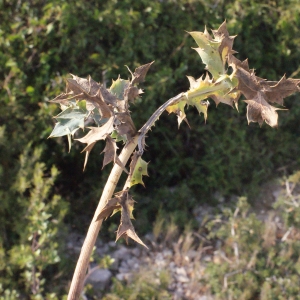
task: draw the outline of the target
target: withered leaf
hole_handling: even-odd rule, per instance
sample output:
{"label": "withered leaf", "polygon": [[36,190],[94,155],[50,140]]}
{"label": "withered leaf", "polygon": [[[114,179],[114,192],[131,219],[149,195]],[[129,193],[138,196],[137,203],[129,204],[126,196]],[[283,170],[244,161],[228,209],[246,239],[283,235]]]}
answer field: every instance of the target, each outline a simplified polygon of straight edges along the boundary
{"label": "withered leaf", "polygon": [[247,99],[251,99],[255,97],[257,92],[260,90],[260,81],[257,80],[257,78],[252,70],[248,71],[243,68],[238,66],[236,72],[236,77],[237,77],[239,81],[237,89],[241,91]]}
{"label": "withered leaf", "polygon": [[276,111],[280,109],[270,105],[270,103],[276,103],[283,106],[283,99],[295,92],[300,91],[299,85],[300,81],[299,79],[287,79],[284,75],[280,81],[268,81],[256,76],[253,70],[249,70],[248,63],[246,62],[242,62],[232,56],[229,56],[229,64],[233,67],[235,76],[238,80],[238,87],[235,89],[241,91],[246,98],[247,108],[247,115],[248,123],[253,122],[258,122],[261,126],[264,121],[272,127],[276,127],[278,124],[278,115]]}
{"label": "withered leaf", "polygon": [[91,129],[85,136],[79,139],[76,139],[82,143],[87,143],[88,145],[93,143],[99,140],[105,139],[107,134],[109,134],[114,130],[113,126],[114,122],[114,117],[110,117],[109,119],[103,126],[99,127],[87,127]]}
{"label": "withered leaf", "polygon": [[104,166],[113,161],[113,162],[118,164],[127,174],[128,172],[123,164],[120,160],[117,154],[117,150],[118,148],[116,144],[116,141],[113,139],[108,135],[106,137],[106,145],[103,151],[105,153],[103,162],[103,166],[102,168],[103,170]]}
{"label": "withered leaf", "polygon": [[131,213],[129,207],[129,201],[132,200],[129,196],[127,191],[125,190],[122,195],[119,203],[122,207],[120,224],[117,231],[116,241],[120,239],[121,237],[125,238],[126,242],[128,242],[128,237],[129,237],[138,243],[142,245],[148,249],[148,248],[141,240],[136,233],[133,226],[131,221],[130,218]]}
{"label": "withered leaf", "polygon": [[221,43],[218,50],[222,58],[223,63],[225,64],[227,56],[230,54],[236,53],[237,52],[232,49],[233,45],[234,39],[236,36],[230,36],[227,29],[226,22],[227,21],[224,21],[217,30],[212,30],[215,40],[220,41]]}
{"label": "withered leaf", "polygon": [[96,94],[99,88],[100,88],[100,84],[98,83],[89,76],[88,76],[87,80],[86,78],[82,78],[72,74],[71,73],[72,79],[67,79],[69,89],[70,88],[75,94],[77,90],[77,93],[84,92],[91,96]]}
{"label": "withered leaf", "polygon": [[257,96],[253,99],[244,101],[248,104],[247,109],[247,117],[248,123],[253,122],[258,122],[260,126],[262,125],[264,121],[269,125],[272,127],[276,127],[277,125],[278,119],[278,115],[276,111],[278,109],[272,106],[266,101],[265,100],[262,93],[257,93]]}
{"label": "withered leaf", "polygon": [[76,99],[77,100],[83,100],[84,98],[84,93],[74,95],[74,94],[71,90],[70,92],[64,93],[61,94],[54,98],[54,99],[48,101],[54,103],[59,103],[64,105],[68,105],[69,101]]}
{"label": "withered leaf", "polygon": [[116,102],[117,100],[116,96],[109,92],[109,90],[108,90],[101,85],[100,88],[101,94],[105,103],[108,104],[113,105],[111,106],[116,106]]}
{"label": "withered leaf", "polygon": [[131,141],[130,140],[136,135],[136,129],[129,113],[127,112],[121,112],[123,113],[118,113],[116,114],[115,127],[117,131],[117,133],[121,136],[126,136],[127,140]]}
{"label": "withered leaf", "polygon": [[86,152],[84,164],[83,171],[85,170],[88,160],[89,155],[91,151],[96,143],[97,142],[94,142],[86,146],[82,152]]}
{"label": "withered leaf", "polygon": [[128,88],[127,87],[124,93],[124,98],[128,100],[129,101],[134,101],[139,95],[143,93],[144,92],[140,89],[139,89],[135,86],[130,85]]}
{"label": "withered leaf", "polygon": [[263,81],[262,84],[263,89],[267,84],[269,88],[266,88],[265,94],[268,101],[269,102],[276,103],[280,105],[283,105],[283,99],[288,96],[300,90],[299,86],[298,86],[300,82],[300,79],[294,79],[290,78],[286,79],[285,75],[277,82],[272,82],[268,81],[264,83]]}
{"label": "withered leaf", "polygon": [[102,118],[108,118],[112,116],[113,114],[113,109],[110,107],[108,105],[104,100],[104,98],[100,89],[99,89],[96,94],[97,95],[91,96],[90,96],[87,98],[89,102],[91,102],[94,106],[98,108]]}
{"label": "withered leaf", "polygon": [[[61,94],[49,102],[51,102],[67,104],[69,101],[74,99],[79,101],[84,100],[89,101],[89,105],[97,103],[103,114],[107,116],[108,114],[108,105],[116,106],[116,96],[111,93],[105,88],[100,84],[93,80],[89,75],[87,79],[86,78],[82,78],[75,75],[71,74],[72,78],[67,78],[67,92]],[[102,104],[103,101],[106,105]]]}
{"label": "withered leaf", "polygon": [[116,142],[108,135],[106,138],[106,145],[102,153],[105,153],[104,156],[102,170],[104,167],[104,166],[115,160],[116,153],[117,149]]}
{"label": "withered leaf", "polygon": [[143,82],[145,79],[145,77],[149,69],[154,62],[153,60],[152,62],[138,67],[139,68],[136,68],[133,74],[132,73],[129,69],[128,67],[128,69],[132,75],[132,76],[131,85]]}
{"label": "withered leaf", "polygon": [[107,219],[112,213],[115,209],[117,209],[121,208],[120,201],[120,197],[116,197],[107,201],[106,205],[103,208],[97,217],[96,221],[103,219]]}

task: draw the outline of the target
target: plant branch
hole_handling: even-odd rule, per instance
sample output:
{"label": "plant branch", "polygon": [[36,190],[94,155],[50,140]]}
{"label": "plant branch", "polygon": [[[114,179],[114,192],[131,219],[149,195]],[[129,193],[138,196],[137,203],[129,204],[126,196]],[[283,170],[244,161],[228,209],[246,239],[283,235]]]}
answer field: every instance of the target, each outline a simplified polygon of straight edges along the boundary
{"label": "plant branch", "polygon": [[[84,281],[94,245],[102,224],[102,220],[97,220],[97,218],[109,199],[112,197],[121,174],[123,170],[119,165],[115,164],[112,170],[104,189],[100,200],[91,223],[78,260],[69,291],[68,300],[78,300],[83,289]],[[139,153],[140,157],[143,154],[145,142],[145,136],[149,130],[159,118],[166,108],[187,99],[186,93],[181,93],[167,101],[156,110],[149,119],[139,131],[139,134],[134,137],[131,142],[127,143],[123,149],[119,157],[123,165],[125,165],[138,144]],[[200,92],[198,91],[197,96],[206,94],[211,91],[209,89],[205,89]],[[124,190],[130,186],[130,175],[124,186]],[[216,87],[215,90],[220,89],[220,87]]]}
{"label": "plant branch", "polygon": [[[112,196],[123,170],[119,165],[115,164],[107,181],[105,186],[97,208],[94,215],[89,228],[83,245],[80,254],[74,273],[69,292],[67,300],[77,300],[79,299],[83,289],[84,281],[92,252],[94,246],[99,232],[102,224],[102,220],[96,220],[99,214],[106,203]],[[138,134],[132,140],[126,144],[121,153],[119,157],[120,161],[125,165],[136,147],[138,139]]]}
{"label": "plant branch", "polygon": [[169,106],[174,105],[185,99],[186,97],[184,93],[181,93],[176,96],[172,98],[167,101],[156,110],[149,119],[139,131],[140,133],[138,140],[138,144],[139,154],[142,155],[144,150],[144,146],[145,137],[150,128],[153,126],[156,121],[160,116],[166,109]]}

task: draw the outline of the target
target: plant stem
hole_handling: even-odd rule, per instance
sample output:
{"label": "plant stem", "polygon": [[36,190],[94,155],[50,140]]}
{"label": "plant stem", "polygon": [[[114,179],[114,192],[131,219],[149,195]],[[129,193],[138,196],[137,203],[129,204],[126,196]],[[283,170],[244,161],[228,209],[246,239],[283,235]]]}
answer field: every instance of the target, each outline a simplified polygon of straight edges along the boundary
{"label": "plant stem", "polygon": [[[73,277],[70,288],[67,300],[79,300],[81,294],[83,289],[84,281],[92,252],[94,246],[99,232],[102,224],[102,220],[96,220],[102,209],[106,203],[112,196],[123,170],[119,165],[115,164],[107,181],[105,186],[97,208],[88,230],[87,235],[83,244]],[[124,166],[127,162],[137,145],[138,135],[137,135],[131,140],[133,141],[127,143],[120,154],[119,158]]]}
{"label": "plant stem", "polygon": [[159,118],[160,116],[165,110],[168,106],[174,105],[185,99],[186,97],[184,93],[181,93],[176,96],[172,98],[167,101],[156,110],[144,125],[139,131],[140,135],[138,139],[138,147],[140,155],[144,154],[143,153],[145,136],[149,130]]}
{"label": "plant stem", "polygon": [[[98,205],[91,223],[78,260],[71,284],[68,296],[68,300],[79,300],[81,294],[83,289],[84,281],[88,267],[88,266],[94,245],[102,224],[102,220],[97,220],[97,218],[106,203],[112,196],[123,170],[119,165],[115,164],[107,181]],[[128,142],[123,149],[119,157],[124,166],[125,165],[136,147],[138,145],[140,155],[142,155],[144,146],[145,135],[168,106],[174,105],[187,98],[186,97],[185,93],[181,93],[167,101],[156,110],[145,124],[139,131],[139,134],[134,137],[131,142]],[[129,186],[129,179],[126,180],[125,187]],[[207,93],[207,90],[200,93],[204,94]]]}

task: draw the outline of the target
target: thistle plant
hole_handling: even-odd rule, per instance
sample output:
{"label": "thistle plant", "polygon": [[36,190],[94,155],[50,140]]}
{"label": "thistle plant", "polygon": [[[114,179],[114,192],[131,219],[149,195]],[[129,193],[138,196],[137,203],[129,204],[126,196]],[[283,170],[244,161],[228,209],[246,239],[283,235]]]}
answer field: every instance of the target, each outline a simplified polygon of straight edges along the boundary
{"label": "thistle plant", "polygon": [[[146,146],[145,140],[148,132],[164,111],[177,114],[179,127],[183,120],[188,122],[185,111],[188,106],[195,106],[199,113],[207,120],[209,103],[208,99],[212,99],[216,105],[223,103],[238,109],[238,102],[242,94],[247,104],[247,122],[257,122],[261,126],[265,122],[272,127],[278,127],[278,115],[277,110],[283,109],[283,99],[291,94],[300,90],[299,86],[300,80],[283,77],[278,81],[268,81],[256,76],[254,70],[249,68],[247,60],[241,61],[234,56],[233,44],[235,36],[229,36],[225,22],[216,30],[212,30],[212,36],[205,28],[204,32],[189,32],[198,46],[196,50],[205,65],[207,72],[198,79],[188,76],[190,84],[190,89],[175,96],[164,103],[156,110],[143,127],[137,130],[131,117],[129,106],[144,92],[137,86],[144,81],[147,73],[153,62],[140,66],[133,72],[128,68],[131,78],[127,80],[117,78],[108,89],[90,77],[83,78],[73,75],[67,80],[66,91],[50,101],[60,104],[62,112],[55,117],[57,122],[50,136],[54,137],[67,136],[70,150],[71,140],[79,129],[85,129],[85,124],[94,124],[88,126],[89,132],[84,136],[76,140],[86,145],[82,152],[85,152],[84,169],[87,164],[90,153],[98,140],[105,140],[103,167],[113,161],[113,166],[91,223],[77,263],[68,297],[69,300],[79,299],[91,253],[103,221],[120,210],[121,216],[115,240],[131,238],[143,246],[147,247],[138,236],[132,224],[134,205],[135,201],[130,194],[130,189],[133,185],[140,184],[144,185],[142,177],[148,175],[148,163],[143,160],[142,156]],[[129,174],[122,190],[114,192],[122,172]],[[117,154],[119,144],[124,144],[121,153]],[[129,169],[127,164],[130,158]]]}

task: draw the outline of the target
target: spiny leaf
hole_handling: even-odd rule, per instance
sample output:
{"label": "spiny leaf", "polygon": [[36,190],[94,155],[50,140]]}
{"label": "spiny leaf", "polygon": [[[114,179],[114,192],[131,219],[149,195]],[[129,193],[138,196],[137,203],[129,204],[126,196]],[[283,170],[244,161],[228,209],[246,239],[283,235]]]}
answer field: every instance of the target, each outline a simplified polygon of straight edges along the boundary
{"label": "spiny leaf", "polygon": [[261,83],[265,92],[266,97],[268,102],[276,103],[280,105],[283,105],[283,99],[288,96],[298,91],[300,91],[299,85],[300,81],[300,79],[294,79],[290,78],[286,79],[285,75],[277,82],[267,81],[266,84],[268,85],[267,89],[264,85],[264,82]]}
{"label": "spiny leaf", "polygon": [[69,149],[69,153],[71,149],[71,135],[75,135],[74,134],[79,128],[84,129],[84,122],[86,118],[88,115],[88,111],[77,107],[72,105],[71,107],[68,107],[59,114],[58,115],[54,117],[58,122],[56,123],[54,128],[49,137],[50,138],[55,137],[59,137],[67,135],[68,139]]}
{"label": "spiny leaf", "polygon": [[202,32],[189,32],[189,33],[194,39],[199,47],[200,48],[193,48],[197,51],[206,67],[207,70],[216,78],[225,73],[224,65],[218,50],[221,43],[220,41],[216,41],[211,39],[208,35]]}
{"label": "spiny leaf", "polygon": [[106,139],[106,145],[102,153],[104,153],[103,165],[102,170],[104,167],[104,166],[111,162],[115,160],[116,153],[117,149],[116,142],[109,136],[107,136]]}
{"label": "spiny leaf", "polygon": [[126,136],[127,140],[129,140],[129,141],[134,137],[136,133],[136,129],[129,113],[125,112],[121,113],[116,113],[115,127],[117,131],[120,136]]}
{"label": "spiny leaf", "polygon": [[58,120],[63,119],[85,119],[87,116],[89,111],[78,108],[74,108],[70,107],[60,113],[56,116],[54,118]]}
{"label": "spiny leaf", "polygon": [[148,163],[145,162],[138,153],[139,152],[134,152],[132,156],[132,160],[131,160],[129,177],[130,183],[130,187],[136,184],[142,184],[144,187],[144,184],[142,180],[142,176],[148,176],[147,168],[148,164]]}
{"label": "spiny leaf", "polygon": [[258,122],[261,127],[264,121],[269,125],[272,127],[276,127],[277,125],[278,119],[278,115],[276,111],[278,109],[270,105],[264,98],[262,93],[258,92],[256,97],[251,100],[246,100],[244,101],[248,104],[247,109],[247,117],[248,123],[253,122]]}
{"label": "spiny leaf", "polygon": [[96,220],[106,219],[112,214],[115,209],[120,209],[121,207],[120,202],[120,197],[116,197],[107,201],[106,205],[104,206],[99,215],[98,215]]}
{"label": "spiny leaf", "polygon": [[118,148],[116,144],[116,141],[113,139],[108,135],[106,137],[106,145],[103,151],[105,153],[103,162],[103,166],[102,168],[103,170],[104,166],[113,161],[115,163],[117,163],[128,175],[128,172],[125,167],[120,160],[117,154],[117,150]]}
{"label": "spiny leaf", "polygon": [[[89,105],[94,105],[99,102],[99,98],[108,105],[116,106],[116,96],[111,93],[105,88],[101,85],[95,81],[94,81],[89,75],[87,79],[78,77],[78,76],[71,74],[72,78],[67,78],[67,92],[61,94],[49,102],[61,103],[65,104],[69,101],[74,99],[79,101],[84,100],[89,101]],[[98,106],[102,104],[100,100],[100,104]]]}
{"label": "spiny leaf", "polygon": [[190,90],[185,93],[187,105],[191,105],[196,107],[199,113],[203,113],[206,122],[207,117],[207,113],[209,102],[204,100],[210,97],[214,100],[217,106],[221,102],[231,106],[233,106],[234,102],[237,106],[237,102],[240,96],[240,92],[232,92],[237,83],[228,76],[226,75],[220,76],[217,82],[210,78],[207,73],[204,79],[203,76],[196,80],[190,76],[186,76],[189,80],[190,84]]}
{"label": "spiny leaf", "polygon": [[80,128],[84,129],[84,119],[62,119],[57,123],[56,123],[54,128],[49,137],[49,138],[56,137],[60,137],[66,135],[73,134]]}
{"label": "spiny leaf", "polygon": [[233,54],[237,52],[232,49],[233,45],[234,39],[236,36],[230,36],[227,29],[226,22],[227,21],[224,21],[217,30],[212,30],[215,40],[221,42],[221,43],[218,49],[220,55],[223,62],[224,67],[226,62],[226,61],[229,54]]}
{"label": "spiny leaf", "polygon": [[111,137],[117,142],[123,141],[121,142],[126,143],[127,139],[125,135],[123,136],[119,135],[117,131],[115,130],[111,133]]}
{"label": "spiny leaf", "polygon": [[125,98],[132,102],[137,98],[138,98],[139,95],[143,93],[143,90],[139,89],[135,86],[130,85],[125,91],[124,96],[125,94]]}
{"label": "spiny leaf", "polygon": [[88,160],[89,155],[91,151],[96,143],[97,142],[93,142],[86,146],[82,152],[86,152],[84,164],[83,171],[85,170]]}
{"label": "spiny leaf", "polygon": [[216,80],[220,76],[226,74],[225,65],[229,54],[236,53],[232,48],[235,36],[230,36],[227,30],[226,21],[224,21],[217,30],[212,30],[214,37],[214,39],[210,36],[206,28],[204,32],[189,32],[196,42],[199,47],[194,49],[197,51],[206,67],[206,68],[213,76]]}
{"label": "spiny leaf", "polygon": [[85,169],[88,159],[89,154],[97,141],[105,139],[107,135],[109,135],[114,129],[113,125],[114,121],[114,117],[112,117],[101,127],[90,127],[89,126],[90,130],[83,138],[77,139],[79,141],[83,143],[87,143],[87,145],[83,150],[82,152],[86,152],[86,155],[84,165],[84,169]]}
{"label": "spiny leaf", "polygon": [[193,104],[197,109],[200,115],[200,113],[203,113],[204,115],[204,119],[206,123],[207,117],[207,113],[208,107],[210,104],[208,100],[197,100],[197,98],[193,100]]}
{"label": "spiny leaf", "polygon": [[299,79],[286,79],[284,75],[280,81],[267,81],[255,75],[254,71],[249,69],[247,62],[242,62],[230,55],[229,56],[229,63],[234,70],[233,75],[237,78],[238,82],[236,89],[242,92],[247,99],[245,102],[248,104],[247,109],[247,115],[248,123],[253,122],[258,122],[261,126],[264,121],[272,127],[276,127],[278,124],[278,115],[276,111],[280,109],[270,105],[269,103],[275,103],[283,105],[283,98],[295,92],[300,91],[299,85],[300,81]]}
{"label": "spiny leaf", "polygon": [[96,220],[107,219],[111,215],[121,210],[121,219],[119,227],[117,233],[116,241],[123,236],[126,240],[128,243],[128,236],[134,240],[147,248],[147,247],[140,239],[137,235],[132,224],[130,219],[134,219],[132,212],[134,208],[134,202],[135,202],[129,194],[127,189],[122,191],[115,194],[115,197],[107,201],[107,202],[98,215]]}
{"label": "spiny leaf", "polygon": [[186,101],[180,101],[180,102],[174,105],[168,106],[166,109],[166,110],[169,114],[171,113],[175,113],[177,115],[178,121],[178,126],[179,128],[181,124],[184,119],[187,123],[188,125],[188,122],[186,118],[186,114],[185,114],[184,110],[186,103]]}
{"label": "spiny leaf", "polygon": [[[135,219],[133,215],[134,205],[135,202],[129,193],[128,193],[127,190],[123,191],[122,191],[115,194],[117,196],[119,196],[120,202],[121,204],[122,198],[122,197],[126,196],[126,200],[128,208],[130,219]],[[112,212],[111,216],[112,216],[118,212],[122,211],[122,206],[118,207]],[[126,193],[127,191],[127,195]]]}
{"label": "spiny leaf", "polygon": [[154,62],[153,60],[152,62],[138,67],[135,70],[133,74],[128,67],[127,67],[132,76],[131,83],[132,85],[135,84],[143,82],[145,79],[145,77],[149,69]]}
{"label": "spiny leaf", "polygon": [[117,231],[116,241],[122,237],[125,238],[126,242],[128,242],[128,237],[129,237],[138,243],[142,245],[147,248],[148,248],[141,240],[136,233],[130,219],[132,212],[129,207],[130,206],[129,202],[133,199],[129,196],[127,191],[123,191],[123,193],[121,197],[120,198],[120,202],[119,202],[122,207],[120,224]]}
{"label": "spiny leaf", "polygon": [[76,139],[82,143],[87,143],[88,145],[95,142],[99,140],[105,139],[107,134],[110,134],[113,130],[114,117],[111,117],[103,126],[99,127],[87,127],[91,130],[85,136],[79,139]]}
{"label": "spiny leaf", "polygon": [[109,91],[113,94],[120,100],[124,100],[124,93],[129,84],[129,82],[128,80],[124,80],[120,78],[120,75],[116,81],[113,80],[112,83],[111,87],[110,85]]}
{"label": "spiny leaf", "polygon": [[105,103],[104,97],[100,89],[99,89],[96,94],[95,96],[91,96],[87,99],[97,108],[98,108],[102,118],[108,118],[112,116],[113,114],[113,110],[111,107],[110,108],[106,102]]}

